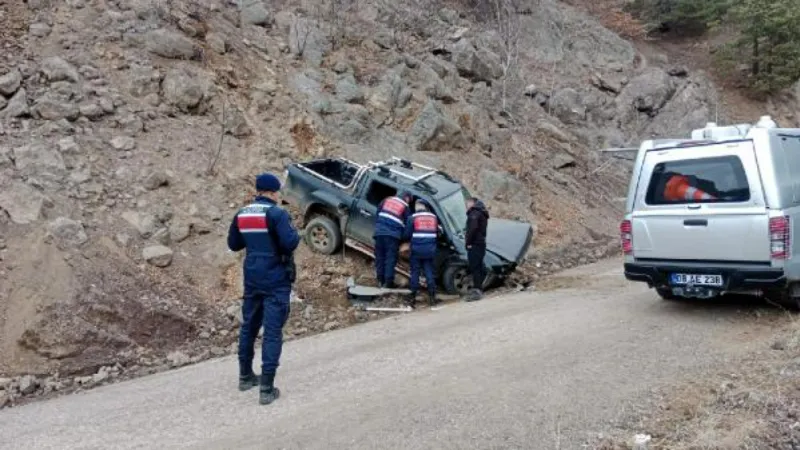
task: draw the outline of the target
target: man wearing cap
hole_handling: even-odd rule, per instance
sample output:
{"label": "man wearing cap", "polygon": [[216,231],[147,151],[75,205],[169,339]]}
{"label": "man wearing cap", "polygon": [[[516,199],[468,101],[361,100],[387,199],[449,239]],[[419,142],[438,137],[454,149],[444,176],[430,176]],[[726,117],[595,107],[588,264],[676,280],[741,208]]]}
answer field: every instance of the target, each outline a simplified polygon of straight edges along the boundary
{"label": "man wearing cap", "polygon": [[394,288],[395,269],[398,258],[400,244],[404,234],[406,223],[409,213],[409,207],[410,195],[401,191],[398,195],[385,198],[379,205],[375,225],[374,237],[375,247],[376,279],[381,287]]}
{"label": "man wearing cap", "polygon": [[[247,250],[243,265],[244,291],[238,353],[239,365],[239,390],[244,391],[260,384],[260,403],[266,405],[279,398],[280,392],[273,384],[282,349],[283,337],[282,329],[289,315],[291,289],[294,281],[294,270],[293,253],[299,244],[300,237],[292,225],[289,213],[276,205],[279,201],[280,180],[267,172],[256,177],[257,195],[251,203],[238,211],[230,226],[228,237],[228,247],[233,251]],[[254,345],[261,326],[264,328],[262,346],[262,370],[260,379],[253,371]]]}
{"label": "man wearing cap", "polygon": [[406,303],[413,307],[415,303],[419,285],[420,271],[424,271],[430,306],[434,306],[439,302],[436,298],[436,283],[434,268],[439,232],[439,224],[436,215],[430,212],[430,207],[424,200],[420,199],[415,202],[415,213],[408,218],[405,233],[405,240],[410,241],[410,288],[411,292]]}

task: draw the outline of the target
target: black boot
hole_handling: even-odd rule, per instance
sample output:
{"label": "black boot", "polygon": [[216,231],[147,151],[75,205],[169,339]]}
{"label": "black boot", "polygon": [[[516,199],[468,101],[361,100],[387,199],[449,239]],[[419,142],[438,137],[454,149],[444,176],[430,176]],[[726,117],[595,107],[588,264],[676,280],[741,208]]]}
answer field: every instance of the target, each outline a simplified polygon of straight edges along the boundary
{"label": "black boot", "polygon": [[269,405],[280,397],[280,392],[278,388],[274,387],[274,383],[275,373],[269,374],[262,374],[261,378],[260,393],[259,403],[262,405]]}
{"label": "black boot", "polygon": [[240,391],[246,391],[254,387],[258,386],[260,381],[259,376],[251,372],[250,374],[246,375],[239,375],[239,385],[238,387]]}
{"label": "black boot", "polygon": [[410,308],[414,308],[416,301],[416,292],[412,292],[406,296],[405,303],[406,305],[412,307]]}
{"label": "black boot", "polygon": [[429,292],[428,295],[429,303],[430,307],[434,307],[440,304],[441,302],[436,296],[436,292]]}

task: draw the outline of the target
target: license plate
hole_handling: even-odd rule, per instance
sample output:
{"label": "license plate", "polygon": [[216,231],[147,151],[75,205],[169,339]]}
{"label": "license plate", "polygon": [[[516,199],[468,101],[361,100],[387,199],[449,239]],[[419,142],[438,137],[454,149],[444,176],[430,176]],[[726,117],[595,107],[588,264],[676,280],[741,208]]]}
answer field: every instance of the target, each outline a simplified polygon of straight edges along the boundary
{"label": "license plate", "polygon": [[675,273],[671,275],[671,283],[675,285],[685,285],[689,284],[701,286],[716,286],[718,287],[723,285],[723,279],[721,275],[711,275],[689,274],[683,274]]}

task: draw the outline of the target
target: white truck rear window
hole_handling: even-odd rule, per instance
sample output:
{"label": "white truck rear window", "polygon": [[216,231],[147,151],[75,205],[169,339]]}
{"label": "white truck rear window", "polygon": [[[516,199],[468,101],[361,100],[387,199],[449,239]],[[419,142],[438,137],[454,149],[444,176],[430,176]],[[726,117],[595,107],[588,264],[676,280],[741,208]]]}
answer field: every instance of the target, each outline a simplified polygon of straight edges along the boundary
{"label": "white truck rear window", "polygon": [[745,202],[750,200],[750,191],[746,175],[741,161],[738,156],[731,155],[725,156],[704,158],[676,160],[655,164],[645,199],[647,204],[652,205],[685,204],[696,203],[728,203]]}

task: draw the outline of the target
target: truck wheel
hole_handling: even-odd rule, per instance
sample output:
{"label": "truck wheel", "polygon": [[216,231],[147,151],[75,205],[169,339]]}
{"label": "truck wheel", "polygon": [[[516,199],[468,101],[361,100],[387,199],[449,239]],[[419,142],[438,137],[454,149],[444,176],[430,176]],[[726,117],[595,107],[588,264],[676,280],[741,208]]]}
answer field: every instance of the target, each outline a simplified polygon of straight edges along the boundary
{"label": "truck wheel", "polygon": [[306,242],[313,251],[326,255],[332,255],[338,250],[342,242],[342,236],[338,224],[331,219],[325,216],[316,216],[309,221],[305,229],[305,234]]}
{"label": "truck wheel", "polygon": [[659,296],[664,300],[673,301],[677,301],[682,300],[680,299],[682,298],[677,296],[672,293],[671,289],[667,288],[656,288],[656,291]]}
{"label": "truck wheel", "polygon": [[472,288],[472,280],[466,266],[459,264],[450,264],[445,269],[442,276],[442,284],[446,293],[452,295],[467,295]]}
{"label": "truck wheel", "polygon": [[772,303],[791,311],[796,312],[800,311],[800,298],[794,297],[791,294],[789,289],[769,290],[764,294],[768,303]]}

